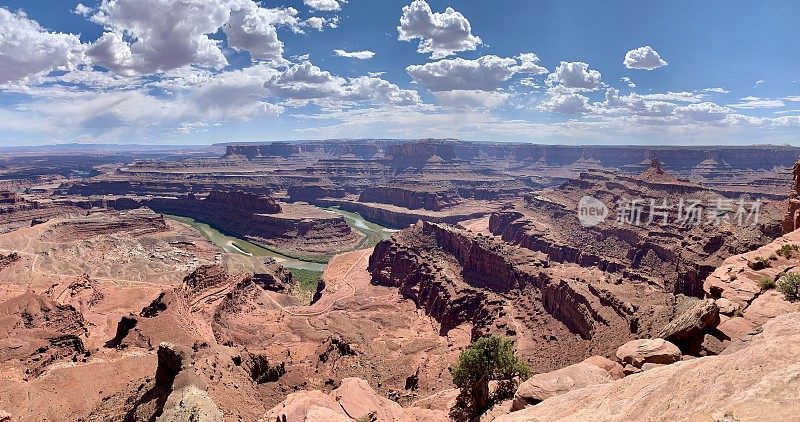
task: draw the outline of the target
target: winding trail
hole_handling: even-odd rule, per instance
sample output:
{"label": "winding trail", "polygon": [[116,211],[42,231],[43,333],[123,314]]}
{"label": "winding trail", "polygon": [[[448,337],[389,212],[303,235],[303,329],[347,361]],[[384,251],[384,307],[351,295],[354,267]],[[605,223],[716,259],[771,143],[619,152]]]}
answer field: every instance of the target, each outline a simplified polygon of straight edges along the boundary
{"label": "winding trail", "polygon": [[426,400],[428,400],[444,393],[450,392],[454,389],[445,389],[434,393],[422,398],[420,398],[409,403],[408,407],[416,407],[417,404]]}
{"label": "winding trail", "polygon": [[207,303],[211,303],[220,299],[233,290],[240,281],[244,279],[245,275],[240,274],[230,278],[221,288],[215,289],[205,293],[198,297],[193,299],[189,305],[191,311],[196,312],[201,311],[204,306],[200,303],[204,301]]}
{"label": "winding trail", "polygon": [[[367,248],[345,273],[342,277],[346,280],[347,285],[351,291],[347,295],[343,296],[337,297],[327,304],[323,309],[316,311],[298,312],[288,309],[280,304],[271,296],[268,293],[267,296],[274,305],[283,312],[291,316],[306,317],[317,316],[329,312],[332,307],[339,302],[353,297],[357,291],[356,287],[354,286],[349,278],[350,274],[361,264],[361,262],[371,254],[372,250]],[[338,291],[332,295],[340,293]],[[312,307],[317,304],[310,306]]]}

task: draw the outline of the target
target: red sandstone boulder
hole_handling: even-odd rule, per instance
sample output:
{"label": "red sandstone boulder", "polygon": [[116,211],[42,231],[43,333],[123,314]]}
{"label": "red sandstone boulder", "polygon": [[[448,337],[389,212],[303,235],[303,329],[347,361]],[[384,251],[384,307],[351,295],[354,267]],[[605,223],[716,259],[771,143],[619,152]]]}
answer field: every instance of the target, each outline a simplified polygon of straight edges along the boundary
{"label": "red sandstone boulder", "polygon": [[657,339],[642,339],[630,341],[619,348],[616,353],[617,359],[621,362],[632,365],[640,369],[644,363],[649,363],[670,364],[681,360],[682,353],[677,346],[663,339],[659,338]]}
{"label": "red sandstone boulder", "polygon": [[281,403],[266,413],[263,419],[264,422],[280,421],[297,422],[316,421],[320,422],[339,421],[349,421],[362,418],[369,420],[392,422],[444,422],[450,420],[444,412],[415,408],[404,409],[397,403],[378,395],[365,380],[357,378],[344,378],[339,387],[329,394],[325,394],[320,391],[303,391],[291,394]]}
{"label": "red sandstone boulder", "polygon": [[593,356],[584,360],[583,363],[587,363],[592,364],[601,368],[607,371],[611,377],[615,380],[623,378],[625,376],[622,365],[607,358],[600,356]]}
{"label": "red sandstone boulder", "polygon": [[726,298],[720,298],[715,301],[719,309],[719,313],[723,315],[729,316],[733,316],[735,312],[739,309],[739,305]]}
{"label": "red sandstone boulder", "polygon": [[764,292],[754,299],[744,311],[744,318],[748,320],[757,326],[762,324],[771,319],[779,315],[794,312],[800,311],[800,304],[795,302],[790,302],[786,300],[783,294],[773,290]]}
{"label": "red sandstone boulder", "polygon": [[534,375],[519,386],[515,394],[511,410],[516,411],[524,408],[529,405],[533,405],[551,397],[573,390],[596,384],[607,383],[613,380],[610,374],[605,369],[590,363],[582,362],[550,372]]}
{"label": "red sandstone boulder", "polygon": [[738,339],[752,332],[757,327],[752,322],[742,317],[734,317],[720,324],[717,328],[727,339],[732,340]]}
{"label": "red sandstone boulder", "polygon": [[719,324],[719,309],[713,299],[708,299],[699,302],[673,320],[656,335],[659,337],[671,341],[686,341],[700,334],[706,329],[714,327]]}

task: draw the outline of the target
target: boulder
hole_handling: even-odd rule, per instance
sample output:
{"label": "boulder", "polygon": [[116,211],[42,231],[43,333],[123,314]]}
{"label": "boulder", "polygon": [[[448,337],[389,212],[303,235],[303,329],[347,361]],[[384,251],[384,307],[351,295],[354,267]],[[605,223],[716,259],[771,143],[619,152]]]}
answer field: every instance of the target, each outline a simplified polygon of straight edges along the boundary
{"label": "boulder", "polygon": [[342,380],[341,385],[331,393],[334,399],[349,416],[356,418],[361,418],[365,416],[374,414],[376,420],[387,421],[401,421],[404,417],[404,409],[397,403],[377,395],[365,380],[358,378],[347,378]]}
{"label": "boulder", "polygon": [[659,368],[657,367],[667,366],[664,364],[650,363],[646,363],[644,364],[643,364],[641,369],[642,371],[646,371],[652,369]]}
{"label": "boulder", "polygon": [[450,420],[445,412],[416,408],[409,408],[405,409],[395,402],[380,396],[370,387],[367,381],[359,378],[344,378],[338,388],[327,394],[317,390],[313,391],[302,391],[289,394],[285,400],[267,412],[262,420],[267,421],[305,422],[309,421],[322,422],[358,419],[392,422],[420,422],[424,421],[445,422]]}
{"label": "boulder", "polygon": [[611,360],[607,358],[600,356],[591,356],[582,362],[595,365],[607,371],[611,376],[615,380],[623,378],[625,376],[622,365],[617,362]]}
{"label": "boulder", "polygon": [[719,354],[723,351],[725,347],[722,341],[716,337],[710,334],[705,334],[702,341],[701,346],[701,355],[715,355]]}
{"label": "boulder", "polygon": [[519,386],[515,394],[511,410],[514,411],[522,409],[529,405],[533,405],[553,396],[565,393],[565,392],[595,384],[606,383],[614,381],[608,371],[596,365],[584,362],[580,362],[551,372],[534,375]]}
{"label": "boulder", "polygon": [[312,412],[320,413],[316,409],[323,408],[327,409],[341,416],[345,416],[341,409],[331,396],[315,389],[314,391],[302,391],[290,394],[278,405],[266,413],[262,421],[304,421],[310,418]]}
{"label": "boulder", "polygon": [[638,373],[642,372],[642,369],[641,369],[629,364],[626,364],[623,368],[623,372],[624,376],[632,375]]}
{"label": "boulder", "polygon": [[651,363],[670,364],[681,360],[682,353],[677,346],[663,339],[659,338],[657,339],[642,339],[630,341],[617,349],[616,356],[619,361],[626,364],[630,364],[637,368],[641,368],[644,363]]}
{"label": "boulder", "polygon": [[736,340],[752,332],[757,327],[751,321],[742,317],[734,317],[720,324],[716,329],[723,334],[725,340]]}
{"label": "boulder", "polygon": [[739,310],[739,305],[728,299],[724,298],[720,298],[715,301],[719,309],[719,313],[725,315],[729,316],[733,316],[738,308]]}
{"label": "boulder", "polygon": [[742,255],[736,255],[729,258],[710,275],[705,279],[703,287],[706,297],[725,298],[743,307],[755,298],[761,291],[756,280],[749,277],[740,276],[730,277],[739,273],[739,269],[746,268],[746,262],[741,260]]}
{"label": "boulder", "polygon": [[488,410],[482,414],[478,422],[491,422],[495,421],[499,417],[505,415],[511,412],[513,404],[513,400],[509,399],[495,404]]}
{"label": "boulder", "polygon": [[303,421],[306,422],[353,422],[353,419],[342,414],[329,409],[325,407],[318,407],[314,406],[314,407],[309,408]]}
{"label": "boulder", "polygon": [[782,293],[774,290],[768,290],[756,297],[744,311],[744,318],[748,320],[757,326],[779,315],[800,311],[800,303],[792,302],[787,301]]}
{"label": "boulder", "polygon": [[673,342],[687,341],[700,334],[706,329],[716,327],[719,323],[719,308],[713,299],[707,299],[698,302],[693,306],[673,320],[658,332],[656,336]]}
{"label": "boulder", "polygon": [[709,332],[692,338],[686,345],[688,354],[695,356],[707,356],[720,354],[730,342],[725,334],[716,329],[713,329]]}

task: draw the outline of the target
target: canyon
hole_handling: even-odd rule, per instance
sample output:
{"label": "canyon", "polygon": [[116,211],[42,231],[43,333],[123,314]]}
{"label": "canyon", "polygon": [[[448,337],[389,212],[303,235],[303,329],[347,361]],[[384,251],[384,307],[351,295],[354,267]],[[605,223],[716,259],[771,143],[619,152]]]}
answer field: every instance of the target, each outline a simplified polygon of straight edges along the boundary
{"label": "canyon", "polygon": [[[796,320],[800,303],[777,286],[798,267],[799,148],[777,146],[721,147],[567,146],[429,139],[415,140],[365,139],[217,145],[193,151],[101,153],[81,165],[82,157],[40,152],[53,166],[44,175],[25,160],[4,172],[0,200],[0,413],[15,421],[106,420],[188,421],[467,421],[451,370],[469,344],[492,334],[512,340],[514,352],[531,370],[532,376],[504,393],[493,384],[492,406],[473,421],[669,419],[674,420],[791,419],[796,411],[790,404],[799,387],[791,354],[800,333]],[[588,197],[605,207],[604,218],[587,223],[580,212]],[[696,223],[680,219],[688,201],[695,202]],[[219,239],[199,226],[213,227]],[[646,387],[652,398],[637,393]]]}

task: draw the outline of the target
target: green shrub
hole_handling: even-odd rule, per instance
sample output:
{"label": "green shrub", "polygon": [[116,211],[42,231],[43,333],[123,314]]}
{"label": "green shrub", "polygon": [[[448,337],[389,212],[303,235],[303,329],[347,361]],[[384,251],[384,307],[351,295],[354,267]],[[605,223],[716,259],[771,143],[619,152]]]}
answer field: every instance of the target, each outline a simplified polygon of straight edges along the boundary
{"label": "green shrub", "polygon": [[797,300],[800,293],[800,274],[794,273],[786,273],[778,279],[777,284],[777,290],[784,294],[787,300]]}
{"label": "green shrub", "polygon": [[489,408],[489,382],[493,380],[506,381],[512,381],[517,377],[525,380],[530,374],[530,368],[516,356],[513,349],[513,343],[507,338],[492,335],[487,337],[480,338],[460,353],[457,364],[450,371],[453,377],[454,384],[471,397],[475,413],[479,414]]}
{"label": "green shrub", "polygon": [[799,249],[798,245],[792,244],[785,244],[781,246],[781,247],[777,252],[778,255],[781,255],[788,259],[789,257],[790,259],[793,254],[793,253]]}
{"label": "green shrub", "polygon": [[776,284],[772,277],[766,276],[764,276],[759,279],[758,284],[761,290],[764,291],[776,288]]}

